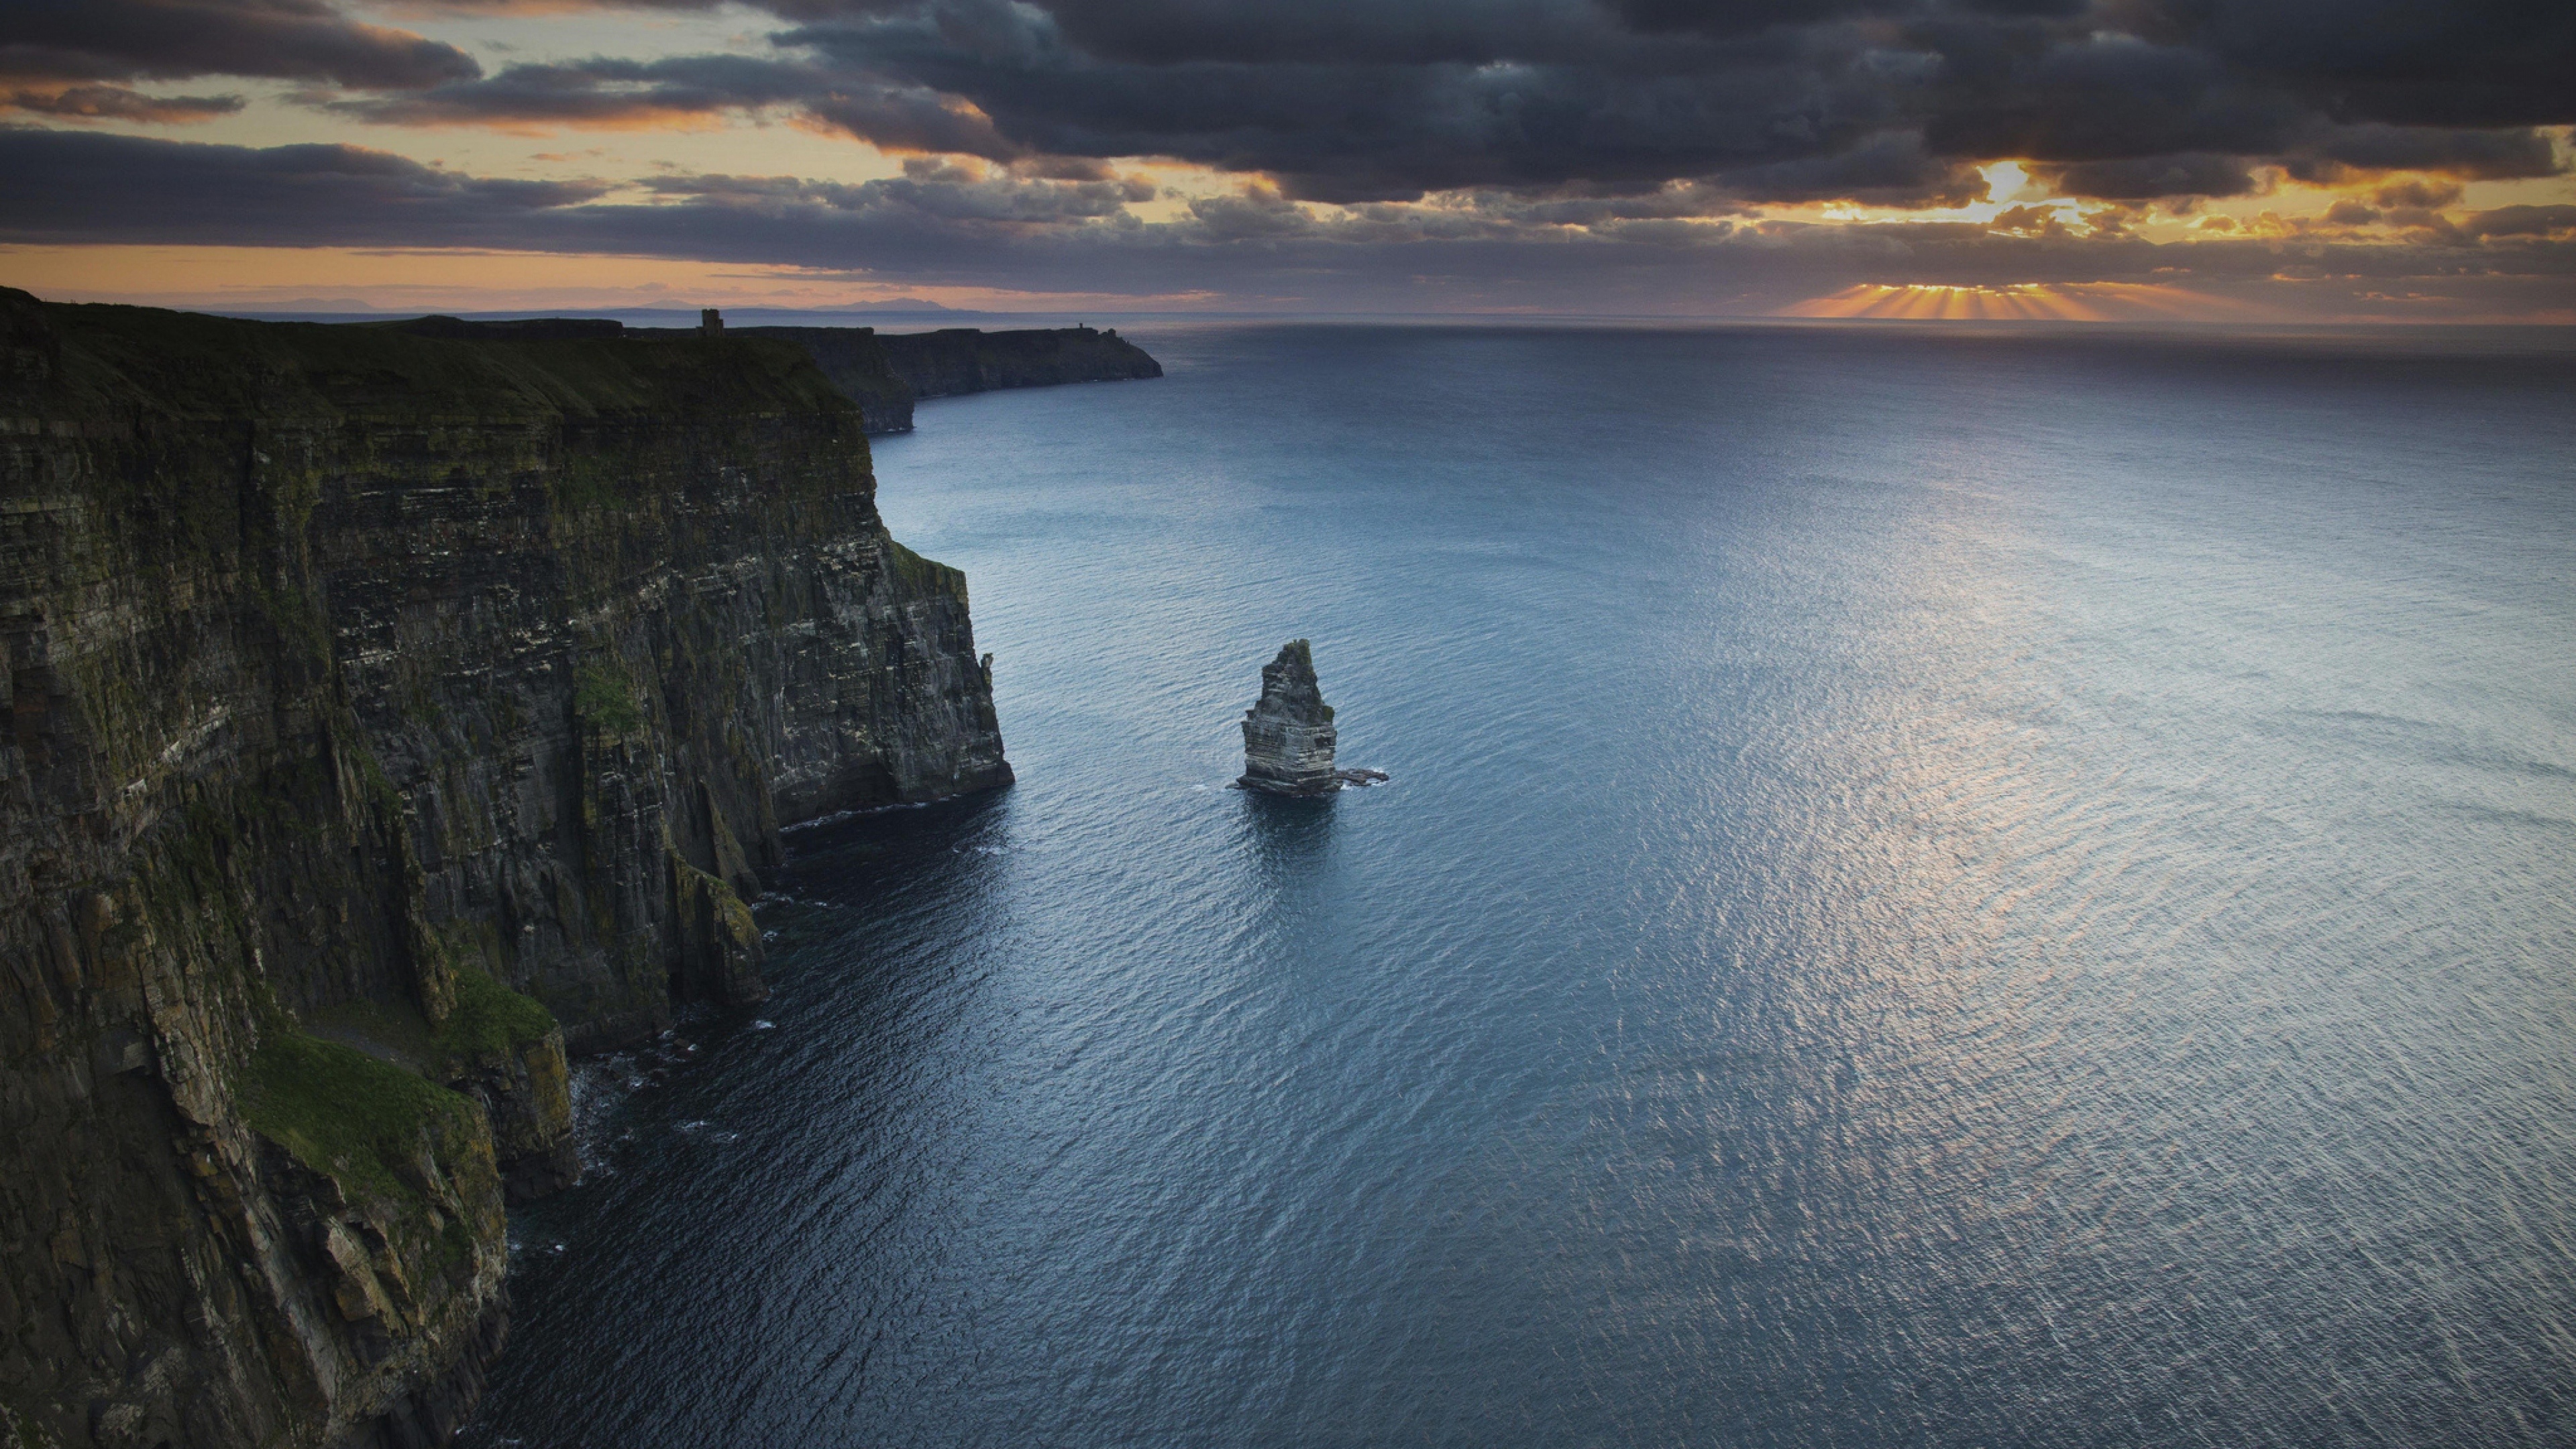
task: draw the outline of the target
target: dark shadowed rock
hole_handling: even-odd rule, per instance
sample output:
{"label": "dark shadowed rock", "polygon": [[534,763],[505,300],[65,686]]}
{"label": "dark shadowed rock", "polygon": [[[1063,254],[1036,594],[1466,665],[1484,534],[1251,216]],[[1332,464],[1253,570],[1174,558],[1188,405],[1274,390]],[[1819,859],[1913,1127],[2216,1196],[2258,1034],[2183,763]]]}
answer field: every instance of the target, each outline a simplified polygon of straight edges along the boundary
{"label": "dark shadowed rock", "polygon": [[833,384],[862,408],[866,431],[876,434],[911,431],[915,399],[962,395],[1000,389],[1161,377],[1162,369],[1152,357],[1114,331],[1084,327],[983,332],[976,329],[947,329],[925,334],[882,335],[869,328],[763,326],[734,328],[727,335],[777,338],[802,345]]}
{"label": "dark shadowed rock", "polygon": [[903,549],[880,519],[860,415],[800,347],[757,337],[626,333],[613,322],[365,327],[237,321],[128,307],[50,305],[0,287],[0,799],[0,1444],[75,1449],[372,1449],[440,1444],[470,1412],[506,1330],[506,1201],[563,1186],[576,1174],[565,1054],[655,1041],[687,1003],[760,1000],[761,932],[748,906],[799,820],[1002,785],[1010,779],[961,573]]}
{"label": "dark shadowed rock", "polygon": [[1322,699],[1308,640],[1298,639],[1285,644],[1276,658],[1262,669],[1263,693],[1242,721],[1247,765],[1238,785],[1284,794],[1322,794],[1339,788],[1342,782],[1334,766],[1337,741],[1333,709]]}
{"label": "dark shadowed rock", "polygon": [[443,314],[396,321],[349,324],[374,329],[449,340],[515,342],[614,339],[624,334],[623,324],[612,319],[558,317],[496,320],[465,320]]}
{"label": "dark shadowed rock", "polygon": [[994,390],[1082,382],[1159,378],[1163,372],[1156,360],[1114,331],[1081,327],[990,332],[956,327],[925,334],[895,334],[880,337],[890,365],[922,399]]}
{"label": "dark shadowed rock", "polygon": [[777,338],[803,347],[833,385],[860,407],[866,432],[877,435],[912,431],[915,388],[889,364],[886,347],[873,328],[756,326],[733,328],[728,336]]}

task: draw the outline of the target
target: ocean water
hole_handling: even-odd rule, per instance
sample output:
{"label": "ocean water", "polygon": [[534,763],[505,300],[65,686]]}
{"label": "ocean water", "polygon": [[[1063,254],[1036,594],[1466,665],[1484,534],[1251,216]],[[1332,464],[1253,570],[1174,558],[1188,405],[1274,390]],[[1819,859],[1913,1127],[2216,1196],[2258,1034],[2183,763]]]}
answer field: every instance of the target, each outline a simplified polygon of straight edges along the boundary
{"label": "ocean water", "polygon": [[[899,538],[968,572],[1018,786],[995,796],[811,827],[769,903],[771,1002],[688,1025],[697,1059],[638,1092],[592,1071],[598,1177],[515,1220],[514,1334],[470,1443],[539,1446],[1925,1445],[2564,1445],[2576,1436],[2576,348],[2552,334],[2299,337],[1849,327],[1676,331],[1138,328],[1169,377],[939,402],[877,453],[883,508]],[[1260,663],[1309,636],[1349,763],[1389,770],[1391,784],[1306,803],[1229,792]]]}

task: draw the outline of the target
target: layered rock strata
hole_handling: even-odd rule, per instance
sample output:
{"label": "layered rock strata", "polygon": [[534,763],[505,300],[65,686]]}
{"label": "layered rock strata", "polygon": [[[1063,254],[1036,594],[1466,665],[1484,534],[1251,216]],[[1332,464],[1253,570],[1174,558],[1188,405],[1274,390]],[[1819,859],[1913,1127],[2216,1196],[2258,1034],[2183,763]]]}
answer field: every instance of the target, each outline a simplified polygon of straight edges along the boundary
{"label": "layered rock strata", "polygon": [[902,549],[879,522],[859,414],[797,347],[755,338],[486,337],[227,321],[128,308],[50,307],[0,289],[0,803],[0,1387],[0,1439],[57,1446],[412,1445],[440,1442],[472,1404],[506,1329],[504,1202],[569,1180],[565,1054],[649,1038],[687,1001],[746,1002],[761,995],[759,936],[746,905],[796,819],[989,787],[1009,780],[960,574]]}
{"label": "layered rock strata", "polygon": [[1323,794],[1338,789],[1343,782],[1334,764],[1337,741],[1333,710],[1322,698],[1307,639],[1290,640],[1262,671],[1263,689],[1258,701],[1242,720],[1246,770],[1237,783],[1242,787],[1293,795]]}

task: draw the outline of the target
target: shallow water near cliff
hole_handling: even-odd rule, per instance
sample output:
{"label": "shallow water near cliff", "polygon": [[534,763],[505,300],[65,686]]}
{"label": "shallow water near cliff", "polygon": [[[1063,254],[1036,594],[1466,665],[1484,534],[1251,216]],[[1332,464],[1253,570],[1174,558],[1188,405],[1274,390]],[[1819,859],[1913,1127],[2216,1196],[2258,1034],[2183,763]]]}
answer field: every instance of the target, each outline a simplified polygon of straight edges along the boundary
{"label": "shallow water near cliff", "polygon": [[[1480,1444],[1976,1445],[2557,1444],[2576,1438],[2576,364],[2548,336],[2325,339],[1798,328],[1695,332],[1140,327],[1167,379],[941,401],[877,451],[883,508],[900,539],[967,572],[1019,786],[996,796],[815,826],[769,903],[771,1002],[689,1025],[699,1059],[604,1114],[604,1175],[516,1219],[513,1335],[470,1443],[542,1446]],[[1312,803],[1228,792],[1259,668],[1289,636],[1309,636],[1349,763],[1388,770],[1392,784]]]}

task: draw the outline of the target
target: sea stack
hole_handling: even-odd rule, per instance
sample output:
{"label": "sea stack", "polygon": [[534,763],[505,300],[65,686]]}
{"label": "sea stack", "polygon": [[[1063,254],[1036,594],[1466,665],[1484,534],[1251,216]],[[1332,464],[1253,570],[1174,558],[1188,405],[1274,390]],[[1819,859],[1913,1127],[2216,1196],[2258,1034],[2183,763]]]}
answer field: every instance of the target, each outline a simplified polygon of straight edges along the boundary
{"label": "sea stack", "polygon": [[1263,689],[1259,701],[1242,720],[1247,768],[1237,785],[1281,794],[1314,795],[1336,791],[1344,781],[1335,766],[1336,734],[1333,709],[1321,697],[1308,639],[1290,640],[1262,671]]}

